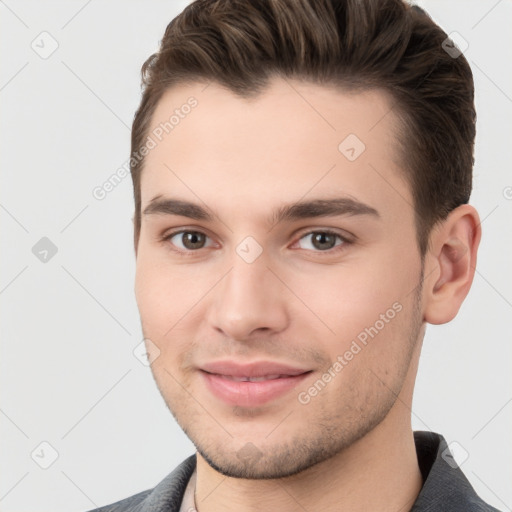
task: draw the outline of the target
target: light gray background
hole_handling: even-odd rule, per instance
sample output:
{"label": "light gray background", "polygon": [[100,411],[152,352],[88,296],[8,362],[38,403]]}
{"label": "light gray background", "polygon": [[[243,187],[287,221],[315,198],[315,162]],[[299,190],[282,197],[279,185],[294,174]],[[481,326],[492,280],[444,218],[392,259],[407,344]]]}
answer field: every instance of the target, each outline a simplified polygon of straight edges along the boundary
{"label": "light gray background", "polygon": [[[132,184],[128,176],[102,202],[93,197],[92,190],[107,180],[128,158],[131,121],[140,97],[140,65],[157,47],[167,24],[189,1],[80,1],[52,2],[0,0],[1,72],[1,199],[2,247],[0,285],[2,316],[0,436],[2,440],[0,511],[81,511],[106,504],[154,486],[195,448],[178,427],[156,389],[150,371],[131,352],[143,340],[133,291],[134,259],[132,243]],[[465,474],[483,498],[501,510],[512,510],[512,360],[511,335],[512,291],[510,270],[512,195],[511,155],[512,109],[512,1],[424,1],[420,3],[448,33],[456,31],[470,44],[465,53],[475,74],[478,123],[473,202],[483,218],[483,238],[473,287],[457,318],[447,326],[428,326],[412,412],[414,428],[441,432],[455,446]],[[42,237],[49,237],[59,251],[46,262],[39,261],[31,249]],[[50,57],[42,59],[30,46],[47,51],[52,43],[42,32],[48,32],[60,45]],[[39,444],[46,440],[59,455],[46,470],[38,465],[51,462],[52,449]]]}

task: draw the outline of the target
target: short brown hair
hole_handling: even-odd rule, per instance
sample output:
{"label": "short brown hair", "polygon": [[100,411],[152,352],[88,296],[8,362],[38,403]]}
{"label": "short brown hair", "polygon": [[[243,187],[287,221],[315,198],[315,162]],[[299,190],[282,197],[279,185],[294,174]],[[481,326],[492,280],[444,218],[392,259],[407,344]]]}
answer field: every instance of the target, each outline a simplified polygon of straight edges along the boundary
{"label": "short brown hair", "polygon": [[446,52],[447,35],[422,9],[399,0],[196,0],[185,8],[167,27],[158,52],[150,56],[142,66],[143,95],[132,125],[131,170],[135,197],[134,240],[137,247],[140,232],[141,212],[140,178],[145,160],[133,158],[145,141],[156,105],[165,91],[176,84],[194,81],[215,81],[242,97],[253,97],[263,92],[270,78],[277,76],[302,79],[321,85],[334,85],[346,90],[380,89],[390,93],[400,126],[396,138],[401,165],[413,195],[418,246],[422,256],[426,253],[431,228],[446,217],[452,209],[469,201],[471,191],[476,114],[474,107],[474,89],[472,72],[464,56]]}

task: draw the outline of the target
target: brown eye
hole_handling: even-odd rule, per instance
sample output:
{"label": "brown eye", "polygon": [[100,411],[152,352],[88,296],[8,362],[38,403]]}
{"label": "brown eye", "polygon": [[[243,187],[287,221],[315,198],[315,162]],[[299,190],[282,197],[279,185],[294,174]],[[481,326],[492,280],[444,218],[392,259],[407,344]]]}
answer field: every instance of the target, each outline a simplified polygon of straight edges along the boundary
{"label": "brown eye", "polygon": [[[342,236],[337,233],[330,231],[312,231],[302,236],[300,240],[310,239],[306,247],[301,247],[301,248],[310,250],[311,249],[322,252],[328,251],[345,244],[347,242]],[[336,243],[338,238],[341,243]]]}
{"label": "brown eye", "polygon": [[169,241],[179,249],[185,252],[197,250],[206,247],[205,243],[208,238],[204,233],[197,231],[187,231],[183,230],[178,232],[172,233],[166,236],[164,240]]}

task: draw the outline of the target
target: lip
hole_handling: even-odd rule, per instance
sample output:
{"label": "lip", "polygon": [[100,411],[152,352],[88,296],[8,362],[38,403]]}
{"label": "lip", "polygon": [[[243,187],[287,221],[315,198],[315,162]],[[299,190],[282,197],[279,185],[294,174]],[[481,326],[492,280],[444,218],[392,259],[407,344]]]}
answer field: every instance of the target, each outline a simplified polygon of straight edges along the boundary
{"label": "lip", "polygon": [[268,375],[275,375],[296,376],[304,373],[310,371],[310,369],[299,368],[284,364],[271,361],[261,361],[243,364],[228,360],[213,362],[201,365],[200,369],[208,373],[236,377],[262,377]]}
{"label": "lip", "polygon": [[266,403],[290,391],[308,376],[311,372],[304,373],[299,375],[276,378],[276,379],[255,382],[230,380],[228,377],[221,375],[208,373],[204,371],[200,371],[210,392],[228,404],[245,407],[255,407]]}
{"label": "lip", "polygon": [[[230,405],[253,407],[262,405],[283,395],[290,391],[306,378],[312,371],[272,362],[265,361],[243,365],[228,361],[204,364],[200,372],[205,382],[206,386],[213,395]],[[275,376],[280,374],[280,377],[254,382],[233,380],[232,377],[238,378],[243,377],[254,377]]]}

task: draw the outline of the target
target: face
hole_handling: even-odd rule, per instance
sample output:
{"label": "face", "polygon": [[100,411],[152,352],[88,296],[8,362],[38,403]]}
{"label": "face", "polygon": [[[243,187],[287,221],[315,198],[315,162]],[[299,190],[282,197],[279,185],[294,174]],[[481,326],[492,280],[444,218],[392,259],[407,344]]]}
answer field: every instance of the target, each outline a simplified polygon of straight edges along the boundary
{"label": "face", "polygon": [[137,251],[136,296],[155,381],[172,414],[209,465],[228,476],[251,478],[276,478],[292,475],[342,452],[390,416],[398,395],[411,385],[407,377],[422,326],[420,291],[421,261],[416,242],[412,194],[402,176],[395,152],[395,117],[383,91],[348,93],[318,85],[275,79],[257,99],[241,99],[216,84],[181,85],[168,90],[157,107],[149,134],[153,140],[141,179],[142,222]]}

